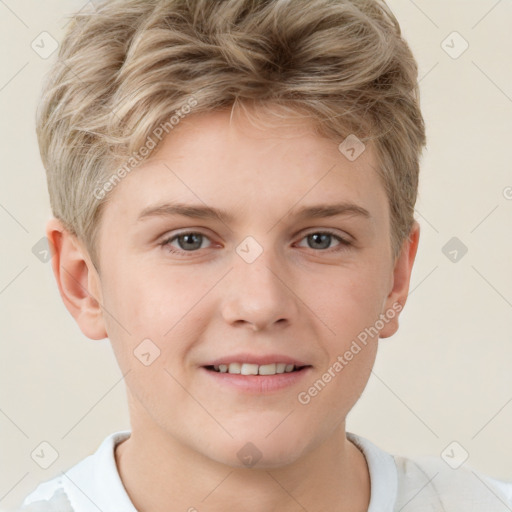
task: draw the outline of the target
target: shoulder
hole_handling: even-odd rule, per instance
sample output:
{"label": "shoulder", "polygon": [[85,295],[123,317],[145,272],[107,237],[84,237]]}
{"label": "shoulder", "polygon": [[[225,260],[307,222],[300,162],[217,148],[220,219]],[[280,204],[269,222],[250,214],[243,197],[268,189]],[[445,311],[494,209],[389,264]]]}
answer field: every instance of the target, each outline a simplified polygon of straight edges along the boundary
{"label": "shoulder", "polygon": [[427,456],[413,458],[389,454],[363,437],[347,432],[347,438],[359,447],[366,458],[370,474],[371,494],[369,512],[393,511],[436,512],[512,512],[512,482],[506,482],[492,478],[473,469],[466,463],[454,470],[441,457]]}
{"label": "shoulder", "polygon": [[[55,477],[38,485],[38,487],[25,498],[22,504],[23,511],[30,512],[40,510],[39,506],[46,505],[41,510],[53,511],[52,505],[57,500],[67,500],[71,510],[85,512],[91,510],[97,511],[98,504],[107,500],[106,495],[117,490],[119,495],[123,486],[120,482],[115,463],[114,452],[115,445],[130,436],[130,431],[120,431],[112,434],[105,438],[95,453],[88,456],[67,470],[62,472]],[[127,497],[121,496],[121,501]],[[55,510],[61,510],[58,506]]]}
{"label": "shoulder", "polygon": [[429,456],[412,458],[395,456],[398,480],[397,511],[405,507],[408,503],[422,505],[418,510],[437,510],[475,512],[510,512],[512,503],[512,482],[506,482],[492,478],[477,471],[466,465],[453,469],[442,458]]}

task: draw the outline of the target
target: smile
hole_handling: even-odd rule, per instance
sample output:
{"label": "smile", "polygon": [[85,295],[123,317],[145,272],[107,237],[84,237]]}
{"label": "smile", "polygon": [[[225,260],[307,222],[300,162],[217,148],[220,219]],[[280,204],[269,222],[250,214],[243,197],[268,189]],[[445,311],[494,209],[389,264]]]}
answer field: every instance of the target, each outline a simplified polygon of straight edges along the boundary
{"label": "smile", "polygon": [[228,364],[223,364],[206,366],[207,369],[215,372],[224,373],[244,375],[273,375],[286,373],[290,373],[295,371],[299,371],[307,366],[297,366],[293,364],[279,363],[273,363],[261,365],[248,363],[242,363],[235,362]]}

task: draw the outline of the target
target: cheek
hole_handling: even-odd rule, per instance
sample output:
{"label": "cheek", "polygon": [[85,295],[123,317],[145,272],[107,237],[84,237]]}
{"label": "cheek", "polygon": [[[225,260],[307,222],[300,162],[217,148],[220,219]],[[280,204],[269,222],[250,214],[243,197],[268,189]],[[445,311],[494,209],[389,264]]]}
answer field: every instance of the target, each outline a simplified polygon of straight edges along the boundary
{"label": "cheek", "polygon": [[326,319],[325,322],[334,333],[331,344],[340,350],[348,341],[357,337],[359,333],[373,325],[378,320],[385,297],[384,289],[387,278],[381,269],[376,265],[369,264],[363,265],[351,269],[341,268],[329,276],[328,292],[323,298],[317,294],[315,299],[319,301],[318,306],[324,309]]}
{"label": "cheek", "polygon": [[117,269],[111,274],[106,287],[105,307],[114,313],[119,321],[126,325],[129,331],[133,331],[138,334],[160,336],[166,332],[185,314],[190,302],[200,293],[201,287],[196,284],[195,288],[186,283],[178,271],[162,268],[160,272],[157,268],[142,268],[134,264],[131,268]]}
{"label": "cheek", "polygon": [[312,391],[313,395],[318,388],[323,396],[318,402],[325,402],[327,409],[333,411],[333,415],[342,415],[348,412],[362,392],[367,382],[376,357],[378,342],[378,321],[384,299],[383,286],[385,278],[381,270],[369,265],[352,272],[339,272],[331,279],[329,300],[324,302],[326,323],[332,332],[324,336],[324,346],[328,357],[320,371],[320,381]]}
{"label": "cheek", "polygon": [[202,306],[201,300],[218,280],[217,276],[198,278],[197,274],[191,275],[175,269],[166,268],[160,270],[153,268],[148,270],[140,269],[136,272],[120,271],[110,274],[110,278],[104,287],[105,320],[107,331],[117,358],[125,369],[137,366],[139,362],[134,359],[139,351],[158,354],[158,359],[154,362],[167,367],[175,366],[181,355],[187,348],[186,344],[179,341],[199,338],[201,326],[201,315],[198,314]]}

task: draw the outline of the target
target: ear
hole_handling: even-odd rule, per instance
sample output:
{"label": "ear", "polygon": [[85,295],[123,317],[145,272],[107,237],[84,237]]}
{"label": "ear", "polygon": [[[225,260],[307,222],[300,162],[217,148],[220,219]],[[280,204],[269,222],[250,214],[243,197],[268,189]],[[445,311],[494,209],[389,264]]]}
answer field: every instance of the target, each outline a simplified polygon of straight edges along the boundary
{"label": "ear", "polygon": [[63,302],[79,326],[82,332],[90,339],[99,340],[107,337],[101,306],[101,284],[99,275],[91,260],[87,251],[74,235],[67,230],[59,219],[53,218],[47,222],[46,235],[53,253],[52,258],[52,267]]}
{"label": "ear", "polygon": [[399,324],[398,319],[400,313],[405,305],[409,290],[410,279],[419,241],[420,227],[416,220],[414,222],[409,237],[404,242],[400,253],[394,265],[391,290],[384,304],[384,309],[382,313],[388,320],[384,327],[380,332],[379,337],[384,338],[390,337],[398,330]]}

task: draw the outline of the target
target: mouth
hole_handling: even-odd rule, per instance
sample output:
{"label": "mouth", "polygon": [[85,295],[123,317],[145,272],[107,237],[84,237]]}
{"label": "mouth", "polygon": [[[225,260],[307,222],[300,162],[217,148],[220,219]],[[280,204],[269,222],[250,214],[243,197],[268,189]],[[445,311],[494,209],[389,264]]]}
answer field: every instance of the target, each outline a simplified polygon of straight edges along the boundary
{"label": "mouth", "polygon": [[307,368],[311,367],[311,365],[298,365],[286,363],[274,363],[258,365],[258,364],[235,362],[227,364],[209,365],[204,366],[205,369],[212,372],[246,376],[268,376],[300,372]]}
{"label": "mouth", "polygon": [[213,361],[209,364],[202,366],[201,369],[208,380],[208,386],[221,387],[223,392],[225,391],[259,396],[283,392],[287,389],[292,389],[303,384],[313,371],[313,366],[285,357],[254,357],[247,356],[243,358],[232,357],[231,361],[221,360]]}

